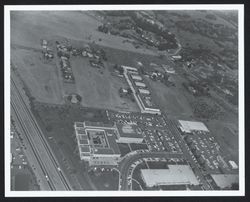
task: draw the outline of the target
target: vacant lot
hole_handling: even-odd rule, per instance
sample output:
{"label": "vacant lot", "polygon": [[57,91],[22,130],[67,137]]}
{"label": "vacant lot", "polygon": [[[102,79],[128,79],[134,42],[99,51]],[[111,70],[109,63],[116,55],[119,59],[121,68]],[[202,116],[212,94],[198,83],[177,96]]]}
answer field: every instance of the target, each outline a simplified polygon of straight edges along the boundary
{"label": "vacant lot", "polygon": [[96,186],[98,190],[118,190],[118,186],[119,178],[117,171],[108,171],[100,172],[102,171],[98,171],[94,172],[91,172],[91,174],[89,174],[91,179]]}
{"label": "vacant lot", "polygon": [[[126,84],[117,79],[111,77],[108,71],[104,70],[102,75],[96,70],[89,68],[89,64],[87,60],[76,60],[72,62],[74,73],[76,77],[77,89],[72,88],[72,85],[62,85],[60,72],[56,68],[55,61],[49,64],[42,62],[41,43],[41,39],[52,40],[62,37],[76,41],[80,44],[93,42],[102,46],[108,47],[107,56],[109,60],[113,63],[117,62],[122,64],[135,63],[135,57],[131,57],[135,53],[147,53],[147,51],[137,50],[130,44],[122,42],[124,38],[112,36],[98,32],[97,28],[100,22],[83,12],[61,11],[54,12],[44,11],[16,11],[11,13],[11,44],[18,48],[12,48],[11,56],[12,62],[16,65],[23,80],[27,85],[32,95],[39,101],[49,103],[63,104],[63,95],[76,91],[83,97],[82,102],[83,106],[91,106],[119,110],[138,111],[136,104],[132,103],[128,100],[121,99],[118,94],[118,89]],[[147,54],[156,55],[151,53]]]}
{"label": "vacant lot", "polygon": [[29,89],[34,97],[39,101],[49,103],[57,103],[59,104],[63,102],[62,96],[62,92],[61,88],[59,84],[59,78],[55,63],[52,61],[48,63],[44,63],[43,57],[41,52],[36,52],[32,50],[28,50],[19,48],[14,48],[16,49],[12,49],[11,56],[11,60],[13,64],[17,69],[23,81],[25,81],[26,85]]}
{"label": "vacant lot", "polygon": [[77,145],[75,138],[74,128],[73,126],[75,121],[94,121],[107,122],[106,114],[104,110],[85,108],[79,106],[59,105],[50,105],[42,103],[35,103],[34,106],[35,110],[33,109],[38,122],[58,160],[60,164],[60,168],[66,173],[73,185],[76,190],[84,189],[85,190],[89,190],[96,189],[95,185],[93,185],[87,173],[87,169],[86,164],[82,161],[80,161]]}
{"label": "vacant lot", "polygon": [[104,108],[116,110],[138,111],[136,104],[129,100],[120,98],[119,93],[119,89],[122,87],[127,88],[128,86],[126,82],[118,77],[112,76],[107,68],[102,69],[98,69],[94,67],[90,66],[88,59],[78,58],[73,58],[71,62],[73,70],[75,77],[77,89],[77,93],[82,96],[82,105],[87,106],[100,108]]}
{"label": "vacant lot", "polygon": [[129,43],[125,43],[121,42],[126,38],[116,37],[106,34],[97,31],[97,27],[102,23],[85,13],[88,12],[66,11],[15,11],[11,13],[11,42],[14,43],[34,47],[39,47],[41,38],[49,38],[55,35],[59,35],[68,38],[90,42],[94,41],[101,45],[119,49],[127,50],[135,52],[143,52],[154,55],[153,51],[136,49]]}
{"label": "vacant lot", "polygon": [[138,150],[147,150],[148,148],[147,144],[141,144],[131,143],[130,146],[133,151]]}
{"label": "vacant lot", "polygon": [[237,124],[233,124],[220,122],[216,121],[209,121],[207,124],[209,129],[210,129],[212,135],[215,137],[222,149],[222,152],[225,157],[230,160],[230,159],[235,161],[238,162],[238,153],[239,149],[238,144],[238,128]]}
{"label": "vacant lot", "polygon": [[118,143],[118,144],[121,154],[122,157],[126,155],[126,154],[131,152],[130,148],[129,148],[128,144],[124,143]]}
{"label": "vacant lot", "polygon": [[150,80],[152,79],[147,79],[148,84],[149,83],[151,90],[152,96],[155,102],[159,105],[162,110],[170,115],[175,116],[183,116],[187,117],[192,115],[193,114],[192,109],[187,99],[184,95],[183,90],[181,86],[176,85],[176,87],[168,87],[162,83],[160,82]]}

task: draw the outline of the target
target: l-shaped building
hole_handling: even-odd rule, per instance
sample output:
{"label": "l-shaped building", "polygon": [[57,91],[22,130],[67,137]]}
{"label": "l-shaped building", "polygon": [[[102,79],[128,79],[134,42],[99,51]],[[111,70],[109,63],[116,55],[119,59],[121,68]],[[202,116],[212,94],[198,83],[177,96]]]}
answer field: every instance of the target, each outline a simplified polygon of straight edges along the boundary
{"label": "l-shaped building", "polygon": [[137,68],[125,66],[121,66],[124,70],[124,76],[132,91],[136,101],[141,111],[141,113],[145,113],[156,114],[160,115],[161,113],[160,108],[159,110],[153,101],[150,95],[150,92],[147,88],[146,84],[144,83],[142,78],[139,74]]}

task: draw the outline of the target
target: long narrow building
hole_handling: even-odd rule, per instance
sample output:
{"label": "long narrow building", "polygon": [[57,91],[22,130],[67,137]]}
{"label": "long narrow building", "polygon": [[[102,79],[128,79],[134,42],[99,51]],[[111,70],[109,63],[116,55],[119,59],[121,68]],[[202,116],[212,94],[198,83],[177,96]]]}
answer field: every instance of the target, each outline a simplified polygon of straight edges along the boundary
{"label": "long narrow building", "polygon": [[141,111],[141,113],[145,113],[156,114],[160,115],[161,113],[160,109],[158,109],[154,102],[153,102],[149,92],[145,83],[143,83],[143,80],[141,76],[139,76],[139,74],[136,68],[132,67],[124,66],[122,66],[124,70],[124,75],[126,80],[130,87],[132,91],[136,101]]}

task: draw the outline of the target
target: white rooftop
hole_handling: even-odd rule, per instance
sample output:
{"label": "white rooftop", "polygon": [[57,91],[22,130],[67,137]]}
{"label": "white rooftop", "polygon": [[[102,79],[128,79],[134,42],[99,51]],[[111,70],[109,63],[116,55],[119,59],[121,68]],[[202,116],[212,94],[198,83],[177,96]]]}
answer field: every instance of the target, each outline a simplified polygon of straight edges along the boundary
{"label": "white rooftop", "polygon": [[179,120],[179,122],[181,125],[181,127],[180,127],[183,132],[185,132],[189,133],[193,131],[202,131],[209,132],[208,128],[206,127],[204,123],[200,122],[190,121]]}
{"label": "white rooftop", "polygon": [[187,184],[198,185],[199,183],[189,165],[168,165],[169,169],[142,169],[141,172],[142,177],[147,186],[150,187],[157,185],[183,185]]}
{"label": "white rooftop", "polygon": [[144,83],[140,82],[135,82],[135,85],[141,87],[146,87],[146,85]]}
{"label": "white rooftop", "polygon": [[147,90],[145,89],[139,89],[139,91],[140,93],[149,95],[151,93]]}
{"label": "white rooftop", "polygon": [[217,186],[223,189],[224,188],[231,187],[232,183],[239,183],[239,176],[236,174],[212,174],[211,176],[216,184],[217,184]]}
{"label": "white rooftop", "polygon": [[141,81],[142,79],[142,77],[137,75],[131,75],[132,79]]}

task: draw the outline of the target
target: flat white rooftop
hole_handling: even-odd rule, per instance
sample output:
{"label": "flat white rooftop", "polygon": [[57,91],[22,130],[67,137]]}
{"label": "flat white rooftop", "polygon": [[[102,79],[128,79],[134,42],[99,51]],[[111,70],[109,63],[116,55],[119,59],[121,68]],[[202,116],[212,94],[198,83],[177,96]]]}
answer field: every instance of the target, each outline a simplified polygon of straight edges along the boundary
{"label": "flat white rooftop", "polygon": [[137,75],[131,75],[132,79],[141,81],[142,79],[142,77]]}
{"label": "flat white rooftop", "polygon": [[141,172],[142,177],[147,186],[150,187],[160,185],[185,185],[187,184],[198,185],[199,183],[189,165],[168,165],[169,169],[142,169]]}
{"label": "flat white rooftop", "polygon": [[183,132],[185,132],[189,133],[193,131],[202,131],[209,132],[208,128],[206,127],[204,123],[200,122],[193,121],[189,121],[179,120],[179,122],[181,126],[182,127],[180,127]]}
{"label": "flat white rooftop", "polygon": [[146,85],[144,83],[140,82],[135,82],[135,85],[139,87],[146,87]]}
{"label": "flat white rooftop", "polygon": [[139,91],[142,95],[143,94],[149,95],[150,93],[148,90],[144,89],[139,89]]}
{"label": "flat white rooftop", "polygon": [[223,189],[224,188],[231,187],[232,183],[239,183],[239,176],[236,174],[212,174],[211,176],[216,184],[217,184],[217,186]]}

